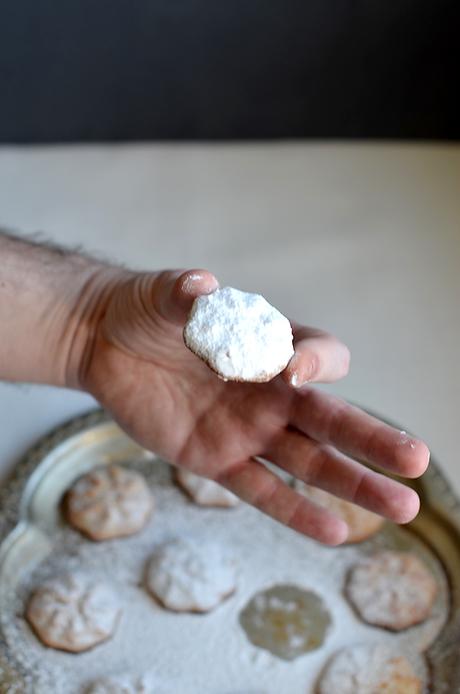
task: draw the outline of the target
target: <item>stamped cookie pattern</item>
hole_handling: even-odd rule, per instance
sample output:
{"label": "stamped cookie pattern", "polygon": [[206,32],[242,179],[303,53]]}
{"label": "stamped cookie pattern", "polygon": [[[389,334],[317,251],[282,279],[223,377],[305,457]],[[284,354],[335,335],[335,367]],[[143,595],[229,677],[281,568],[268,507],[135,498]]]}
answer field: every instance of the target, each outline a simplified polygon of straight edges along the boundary
{"label": "stamped cookie pattern", "polygon": [[148,520],[153,510],[153,498],[144,479],[140,474],[117,465],[112,465],[95,469],[79,478],[66,494],[64,503],[67,519],[71,525],[93,540],[98,541],[131,535],[142,529]]}
{"label": "stamped cookie pattern", "polygon": [[33,592],[26,609],[26,618],[36,634],[46,646],[75,653],[87,650],[110,638],[114,633],[121,614],[121,605],[117,596],[109,585],[83,572],[75,572],[50,579],[41,585]]}

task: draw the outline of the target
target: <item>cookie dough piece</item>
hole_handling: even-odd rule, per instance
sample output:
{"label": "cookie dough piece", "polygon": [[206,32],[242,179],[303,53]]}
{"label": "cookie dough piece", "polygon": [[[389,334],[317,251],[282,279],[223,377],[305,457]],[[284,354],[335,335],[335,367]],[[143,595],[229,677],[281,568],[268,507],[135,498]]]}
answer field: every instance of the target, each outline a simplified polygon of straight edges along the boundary
{"label": "cookie dough piece", "polygon": [[239,504],[239,499],[231,492],[215,482],[184,469],[178,468],[175,472],[175,479],[196,504],[203,506],[222,507],[234,507]]}
{"label": "cookie dough piece", "polygon": [[142,675],[134,675],[131,673],[121,673],[121,674],[108,677],[103,677],[95,681],[85,690],[85,694],[155,694],[159,691],[157,688],[153,677],[150,673]]}
{"label": "cookie dough piece", "polygon": [[148,565],[146,582],[148,590],[168,609],[179,612],[208,612],[236,590],[236,562],[222,546],[211,542],[205,542],[198,537],[195,542],[188,538],[172,540],[160,546],[151,558]]}
{"label": "cookie dough piece", "polygon": [[137,472],[115,465],[95,469],[79,478],[66,494],[65,501],[66,516],[71,525],[93,540],[98,541],[131,535],[142,529],[148,521],[153,509],[153,498],[144,478]]}
{"label": "cookie dough piece", "polygon": [[392,655],[387,648],[379,644],[372,645],[359,645],[346,648],[334,655],[328,664],[320,680],[318,688],[318,694],[382,694],[422,694],[422,682],[414,673],[410,664],[405,657]]}
{"label": "cookie dough piece", "polygon": [[223,380],[258,382],[269,381],[281,372],[287,365],[294,353],[292,330],[289,320],[266,301],[261,295],[248,293],[226,286],[208,295],[203,295],[195,299],[187,322],[184,329],[184,342],[189,349],[204,361]]}
{"label": "cookie dough piece", "polygon": [[383,551],[365,558],[352,567],[347,580],[346,595],[361,617],[365,622],[392,630],[399,631],[424,621],[430,614],[438,589],[435,579],[431,573],[416,556],[407,552]]}
{"label": "cookie dough piece", "polygon": [[114,634],[121,614],[121,605],[118,597],[109,585],[90,575],[82,572],[75,572],[50,579],[37,588],[33,593],[27,605],[26,618],[36,634],[45,645],[57,649],[72,652],[79,652],[87,650],[108,639]]}
{"label": "cookie dough piece", "polygon": [[295,489],[305,496],[310,500],[327,509],[346,522],[349,528],[349,533],[346,543],[359,543],[369,538],[379,531],[385,521],[382,517],[347,501],[339,498],[325,491],[306,484],[297,479],[294,484]]}

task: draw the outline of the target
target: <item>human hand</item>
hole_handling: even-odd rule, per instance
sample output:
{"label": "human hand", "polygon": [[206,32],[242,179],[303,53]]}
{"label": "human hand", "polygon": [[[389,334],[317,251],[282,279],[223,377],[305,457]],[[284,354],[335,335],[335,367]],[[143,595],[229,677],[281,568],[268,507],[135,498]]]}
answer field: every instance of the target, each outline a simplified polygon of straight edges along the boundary
{"label": "human hand", "polygon": [[424,473],[430,456],[425,444],[377,420],[357,408],[303,383],[334,381],[348,372],[349,352],[338,340],[320,331],[294,325],[295,354],[284,372],[267,384],[223,382],[183,344],[182,329],[195,297],[218,288],[217,279],[207,271],[191,271],[183,273],[170,271],[157,274],[118,274],[101,293],[98,309],[86,318],[84,344],[72,382],[93,394],[133,439],[175,464],[217,481],[271,517],[326,544],[338,544],[346,539],[347,524],[292,489],[256,458],[263,458],[300,479],[402,524],[411,520],[418,513],[419,501],[415,491],[361,464],[356,459],[411,479]]}

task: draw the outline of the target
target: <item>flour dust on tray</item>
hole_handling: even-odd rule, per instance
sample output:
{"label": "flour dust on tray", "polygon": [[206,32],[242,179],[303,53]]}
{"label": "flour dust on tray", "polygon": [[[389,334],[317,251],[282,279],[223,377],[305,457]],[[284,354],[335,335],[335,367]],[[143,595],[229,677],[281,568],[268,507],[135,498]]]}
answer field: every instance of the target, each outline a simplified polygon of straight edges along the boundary
{"label": "flour dust on tray", "polygon": [[53,648],[77,653],[91,648],[113,636],[121,614],[120,601],[110,586],[81,571],[51,578],[36,589],[29,600],[26,611],[26,618],[37,635],[44,644]]}
{"label": "flour dust on tray", "polygon": [[236,562],[223,545],[201,539],[180,538],[164,543],[152,556],[148,565],[146,582],[148,590],[168,609],[179,612],[208,612],[236,590]]}
{"label": "flour dust on tray", "polygon": [[284,370],[294,353],[292,331],[290,321],[260,295],[241,291],[230,287],[226,287],[195,299],[187,322],[184,329],[184,342],[189,349],[204,361],[223,380],[258,382],[269,381]]}

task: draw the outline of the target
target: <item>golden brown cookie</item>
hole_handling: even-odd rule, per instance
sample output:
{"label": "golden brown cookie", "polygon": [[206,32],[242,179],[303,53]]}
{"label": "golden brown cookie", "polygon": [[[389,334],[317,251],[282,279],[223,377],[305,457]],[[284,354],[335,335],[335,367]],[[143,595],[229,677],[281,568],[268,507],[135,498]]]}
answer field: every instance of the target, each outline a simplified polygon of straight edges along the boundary
{"label": "golden brown cookie", "polygon": [[137,472],[114,465],[94,469],[77,480],[66,494],[64,504],[67,520],[71,525],[93,540],[98,541],[131,535],[142,529],[147,522],[153,510],[153,498],[143,477]]}
{"label": "golden brown cookie", "polygon": [[304,483],[299,480],[295,480],[294,485],[295,489],[312,501],[325,508],[346,522],[349,528],[349,533],[346,543],[356,543],[364,541],[379,531],[385,521],[382,517],[347,501],[339,498],[327,492]]}
{"label": "golden brown cookie", "polygon": [[334,655],[327,665],[321,677],[317,690],[319,694],[422,694],[422,682],[415,674],[410,664],[405,657],[393,654],[384,646],[380,644],[367,644],[345,648]]}

